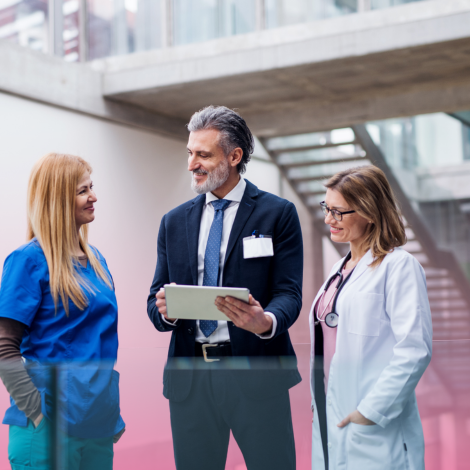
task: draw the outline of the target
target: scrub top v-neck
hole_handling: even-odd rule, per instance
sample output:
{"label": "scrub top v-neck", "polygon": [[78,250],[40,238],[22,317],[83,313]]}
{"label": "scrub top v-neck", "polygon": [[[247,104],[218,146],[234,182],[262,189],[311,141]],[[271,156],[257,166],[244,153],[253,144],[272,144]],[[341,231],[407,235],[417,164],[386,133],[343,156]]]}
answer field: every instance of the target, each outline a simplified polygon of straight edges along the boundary
{"label": "scrub top v-neck", "polygon": [[[68,317],[60,300],[56,310],[49,286],[49,272],[45,256],[37,240],[33,239],[9,255],[5,262],[0,290],[0,316],[13,319],[27,325],[21,344],[21,352],[31,379],[42,395],[42,412],[47,418],[51,417],[51,393],[50,366],[55,365],[58,372],[60,423],[62,429],[72,436],[87,438],[99,438],[114,435],[125,426],[120,414],[118,382],[119,374],[113,370],[118,348],[117,325],[117,303],[114,290],[98,277],[88,261],[86,267],[76,262],[76,268],[84,283],[84,290],[88,303],[87,307],[82,311],[70,301]],[[27,426],[27,416],[11,401],[11,406],[6,412],[3,423]],[[111,277],[104,258],[96,249],[92,248],[105,271]]]}

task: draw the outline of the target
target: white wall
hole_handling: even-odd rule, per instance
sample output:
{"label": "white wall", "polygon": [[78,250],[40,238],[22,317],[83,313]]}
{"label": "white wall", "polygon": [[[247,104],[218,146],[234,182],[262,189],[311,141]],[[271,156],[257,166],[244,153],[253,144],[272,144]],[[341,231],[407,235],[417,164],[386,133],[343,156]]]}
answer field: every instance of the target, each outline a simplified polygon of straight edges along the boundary
{"label": "white wall", "polygon": [[[146,316],[146,298],[155,267],[157,235],[161,216],[173,207],[194,196],[189,187],[190,178],[186,170],[186,144],[155,135],[104,121],[0,93],[0,199],[4,202],[0,206],[0,258],[2,262],[9,253],[25,241],[26,219],[25,215],[27,182],[32,165],[43,155],[52,151],[79,155],[91,163],[94,171],[92,176],[98,198],[96,216],[90,230],[90,240],[106,257],[116,283],[120,312],[120,330],[121,346],[132,346],[146,341],[167,343],[164,334],[156,337]],[[132,317],[132,329],[127,323]]]}
{"label": "white wall", "polygon": [[[95,220],[90,228],[90,240],[105,256],[115,281],[119,307],[119,329],[120,349],[117,367],[121,374],[121,408],[128,430],[117,448],[116,470],[128,468],[127,458],[136,463],[136,446],[140,446],[139,462],[152,461],[157,448],[159,462],[172,461],[168,404],[162,395],[162,370],[165,362],[170,335],[157,332],[147,318],[146,300],[155,268],[157,249],[157,236],[161,217],[172,208],[195,196],[190,187],[185,143],[39,103],[0,93],[0,264],[11,251],[25,242],[26,226],[26,196],[28,177],[33,164],[43,155],[52,151],[79,155],[91,163],[94,170],[92,177],[98,198]],[[260,188],[290,199],[296,204],[303,228],[305,255],[304,291],[306,295],[301,316],[291,331],[294,342],[305,344],[299,352],[305,380],[308,375],[308,311],[313,293],[308,287],[311,283],[312,261],[309,257],[311,244],[310,215],[285,184],[281,184],[278,169],[271,162],[254,159],[249,163],[246,177]],[[9,468],[6,454],[7,426],[0,426],[0,470]],[[308,379],[296,392],[307,410],[309,405]],[[0,417],[8,406],[8,395],[0,384]],[[165,448],[164,456],[158,442]],[[231,456],[234,461],[240,457]]]}

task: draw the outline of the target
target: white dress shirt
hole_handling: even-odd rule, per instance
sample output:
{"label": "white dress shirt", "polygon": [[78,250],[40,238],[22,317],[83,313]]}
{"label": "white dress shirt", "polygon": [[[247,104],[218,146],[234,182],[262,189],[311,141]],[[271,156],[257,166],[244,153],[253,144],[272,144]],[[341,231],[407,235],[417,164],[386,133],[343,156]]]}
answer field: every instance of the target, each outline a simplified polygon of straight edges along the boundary
{"label": "white dress shirt", "polygon": [[[230,235],[240,202],[244,194],[246,186],[245,180],[240,175],[240,180],[233,190],[223,198],[232,201],[224,211],[223,226],[220,249],[219,266],[219,286],[223,286],[223,272],[225,261],[225,256]],[[210,230],[214,217],[214,209],[211,202],[219,199],[215,195],[210,192],[206,194],[206,201],[203,208],[198,241],[198,285],[203,286],[205,252]],[[218,328],[207,338],[200,329],[198,320],[197,319],[196,342],[205,343],[221,343],[230,341],[228,326],[226,321],[218,321]],[[272,329],[270,333],[265,335],[257,335],[263,339],[271,339],[275,334],[277,324],[277,320],[274,314],[265,311],[265,314],[270,316],[273,321]],[[166,321],[164,317],[161,318]]]}

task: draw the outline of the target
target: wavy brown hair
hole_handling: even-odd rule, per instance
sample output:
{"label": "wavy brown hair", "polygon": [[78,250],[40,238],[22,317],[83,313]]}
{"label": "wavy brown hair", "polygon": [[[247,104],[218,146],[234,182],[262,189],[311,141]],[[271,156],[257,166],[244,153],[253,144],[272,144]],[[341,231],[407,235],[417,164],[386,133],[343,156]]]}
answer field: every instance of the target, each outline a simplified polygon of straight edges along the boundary
{"label": "wavy brown hair", "polygon": [[77,185],[86,171],[91,174],[92,169],[88,162],[77,156],[63,154],[51,153],[40,159],[34,166],[30,177],[28,191],[28,241],[36,237],[45,255],[49,271],[49,280],[51,293],[56,307],[60,296],[67,315],[69,314],[69,298],[81,311],[87,307],[87,300],[84,290],[93,291],[92,287],[87,285],[75,269],[73,251],[75,242],[78,236],[80,246],[98,276],[111,288],[112,283],[93,250],[88,244],[88,225],[82,225],[78,234],[75,222],[75,204]]}
{"label": "wavy brown hair", "polygon": [[368,227],[366,236],[363,243],[364,248],[370,249],[374,259],[370,266],[377,267],[383,260],[387,254],[406,243],[406,233],[401,213],[391,187],[383,171],[372,165],[353,168],[335,174],[325,185],[326,188],[338,191],[350,206],[358,214],[372,222]]}

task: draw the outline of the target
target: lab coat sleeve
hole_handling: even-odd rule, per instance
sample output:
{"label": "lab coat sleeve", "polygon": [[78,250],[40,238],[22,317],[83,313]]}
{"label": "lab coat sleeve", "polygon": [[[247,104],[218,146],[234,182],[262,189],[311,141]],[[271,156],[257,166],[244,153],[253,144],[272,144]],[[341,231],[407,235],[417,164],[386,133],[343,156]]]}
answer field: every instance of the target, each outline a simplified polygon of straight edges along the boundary
{"label": "lab coat sleeve", "polygon": [[359,412],[382,427],[386,427],[392,420],[400,415],[431,359],[432,343],[432,330],[431,315],[427,292],[424,270],[415,258],[411,256],[405,256],[387,267],[385,287],[385,307],[396,342],[390,362],[382,372],[373,388],[360,403],[357,408]]}

